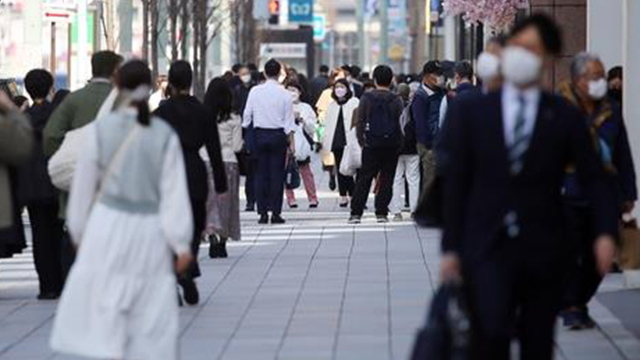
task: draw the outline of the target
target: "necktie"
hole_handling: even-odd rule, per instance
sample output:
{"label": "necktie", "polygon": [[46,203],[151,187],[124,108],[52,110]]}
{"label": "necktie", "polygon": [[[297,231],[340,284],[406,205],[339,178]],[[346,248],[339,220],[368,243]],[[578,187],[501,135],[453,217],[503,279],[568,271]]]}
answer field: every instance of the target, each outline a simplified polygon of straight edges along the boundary
{"label": "necktie", "polygon": [[512,175],[516,175],[520,173],[524,164],[524,157],[529,146],[531,137],[531,134],[527,133],[526,128],[526,117],[525,113],[526,107],[526,101],[524,97],[520,95],[518,98],[519,108],[516,116],[516,120],[513,132],[513,140],[509,148],[510,171]]}

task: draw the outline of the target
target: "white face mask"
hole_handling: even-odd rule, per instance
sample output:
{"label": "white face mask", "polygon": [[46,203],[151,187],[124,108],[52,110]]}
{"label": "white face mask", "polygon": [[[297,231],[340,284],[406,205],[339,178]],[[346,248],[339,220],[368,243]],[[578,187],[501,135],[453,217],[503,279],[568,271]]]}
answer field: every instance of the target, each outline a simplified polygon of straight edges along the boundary
{"label": "white face mask", "polygon": [[247,84],[251,82],[251,78],[252,79],[250,74],[248,74],[240,76],[240,80],[245,84]]}
{"label": "white face mask", "polygon": [[439,76],[437,82],[437,86],[441,87],[442,89],[446,84],[446,80],[444,76]]}
{"label": "white face mask", "polygon": [[589,82],[589,96],[594,100],[600,100],[606,96],[608,89],[608,85],[606,79],[602,78],[601,79],[592,81]]}
{"label": "white face mask", "polygon": [[502,63],[503,73],[506,80],[516,85],[526,85],[537,81],[540,77],[543,63],[542,59],[530,51],[521,47],[511,46],[505,49],[502,56]]}
{"label": "white face mask", "polygon": [[479,78],[486,82],[491,81],[497,78],[500,74],[500,61],[499,57],[491,53],[484,52],[479,55],[477,62],[477,74]]}
{"label": "white face mask", "polygon": [[346,89],[343,87],[339,87],[335,88],[335,94],[338,98],[342,99],[343,98],[347,95],[347,89]]}

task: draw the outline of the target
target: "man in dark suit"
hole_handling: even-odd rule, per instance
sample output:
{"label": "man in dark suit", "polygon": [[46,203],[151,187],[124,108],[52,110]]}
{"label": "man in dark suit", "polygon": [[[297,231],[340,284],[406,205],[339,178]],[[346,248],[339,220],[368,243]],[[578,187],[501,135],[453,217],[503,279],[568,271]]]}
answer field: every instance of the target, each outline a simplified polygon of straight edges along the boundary
{"label": "man in dark suit", "polygon": [[[225,169],[223,164],[215,114],[211,114],[203,104],[190,94],[192,82],[192,69],[189,63],[185,61],[176,61],[171,66],[169,73],[169,81],[171,88],[170,98],[153,113],[171,125],[179,136],[184,154],[190,197],[194,219],[194,234],[192,242],[192,252],[197,260],[202,233],[205,227],[206,217],[206,203],[209,192],[209,186],[205,164],[199,154],[199,150],[204,146],[210,159],[216,192],[223,193],[227,191],[227,185]],[[200,270],[196,260],[187,274],[179,279],[179,283],[183,289],[185,301],[191,305],[199,303],[199,294],[194,279],[200,276]]]}
{"label": "man in dark suit", "polygon": [[446,175],[443,250],[441,273],[442,281],[453,281],[461,275],[468,292],[474,329],[473,355],[475,359],[505,360],[510,358],[510,342],[517,325],[522,360],[551,360],[553,356],[553,335],[556,316],[562,303],[563,277],[566,271],[566,258],[576,251],[566,233],[566,223],[563,214],[561,190],[566,167],[573,163],[590,203],[597,239],[594,248],[599,270],[604,273],[610,268],[615,250],[614,236],[617,230],[617,210],[602,165],[594,152],[586,122],[576,109],[559,98],[541,90],[543,67],[548,56],[559,53],[561,48],[560,33],[554,22],[544,15],[535,15],[515,25],[504,53],[502,67],[506,81],[503,90],[485,95],[460,97],[449,110],[447,122],[449,127],[445,144],[449,159]]}

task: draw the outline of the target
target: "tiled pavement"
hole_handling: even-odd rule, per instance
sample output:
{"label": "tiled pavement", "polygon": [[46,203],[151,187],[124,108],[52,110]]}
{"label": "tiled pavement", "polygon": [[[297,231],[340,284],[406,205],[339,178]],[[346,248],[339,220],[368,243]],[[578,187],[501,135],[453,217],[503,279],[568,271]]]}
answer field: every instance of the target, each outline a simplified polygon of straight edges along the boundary
{"label": "tiled pavement", "polygon": [[[379,225],[370,216],[359,226],[346,225],[347,213],[338,208],[335,196],[323,191],[320,210],[306,210],[306,202],[301,202],[303,210],[285,213],[289,224],[278,226],[256,226],[254,215],[243,214],[243,241],[230,244],[230,259],[210,261],[203,250],[202,265],[204,275],[198,282],[203,296],[201,306],[182,308],[181,359],[186,360],[237,360],[252,359],[311,360],[386,360],[407,359],[416,329],[422,324],[438,275],[438,232],[415,228],[410,222]],[[0,360],[71,360],[76,358],[52,354],[47,345],[56,302],[36,302],[37,280],[32,268],[31,253],[0,262]],[[602,327],[592,331],[570,333],[560,330],[558,341],[558,359],[585,359],[601,360],[640,359],[640,342],[626,331],[607,308],[594,301],[593,312]],[[619,278],[610,276],[602,291],[615,291],[621,287]]]}

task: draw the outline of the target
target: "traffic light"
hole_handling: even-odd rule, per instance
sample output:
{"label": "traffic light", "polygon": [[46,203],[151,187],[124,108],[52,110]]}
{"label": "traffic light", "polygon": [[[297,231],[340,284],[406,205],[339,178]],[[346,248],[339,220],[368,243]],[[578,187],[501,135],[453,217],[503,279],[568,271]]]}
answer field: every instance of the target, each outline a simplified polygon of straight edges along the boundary
{"label": "traffic light", "polygon": [[275,25],[279,24],[280,10],[280,0],[269,0],[268,9],[269,7],[269,24]]}

